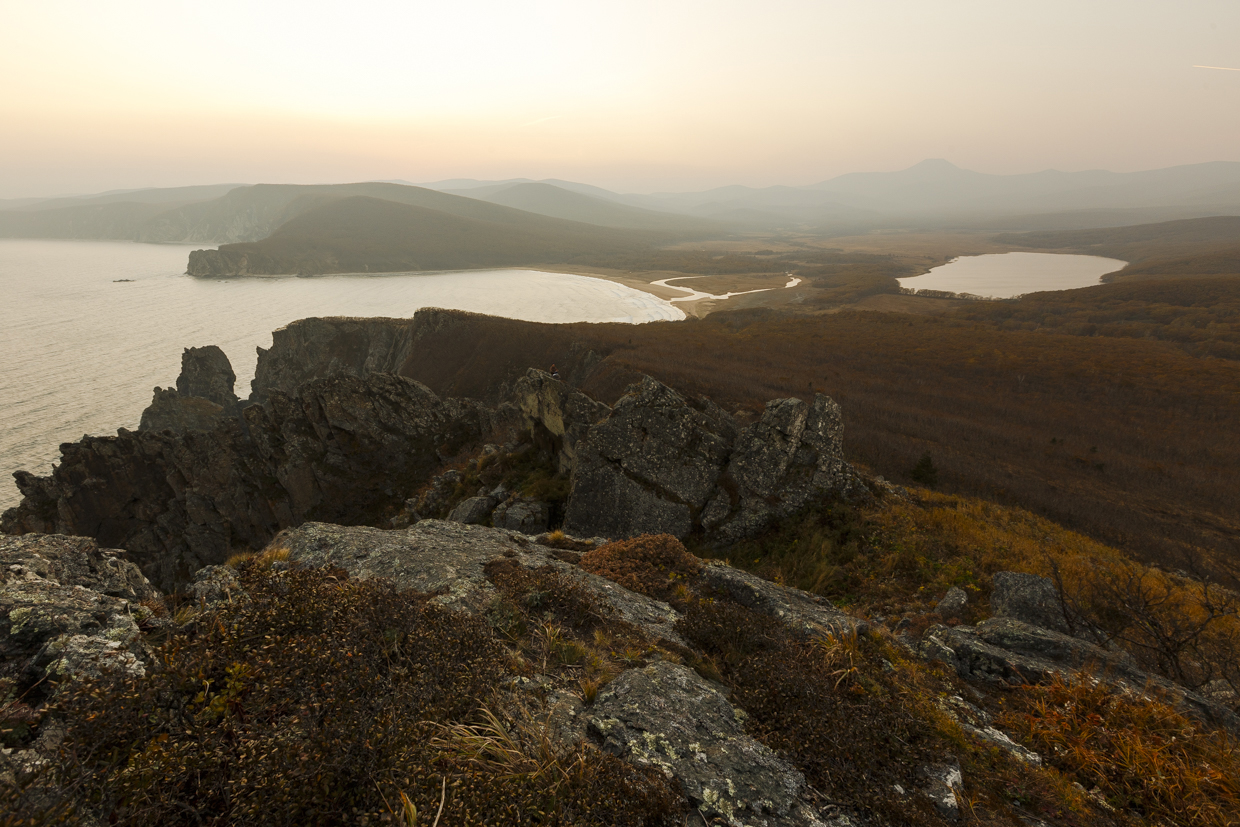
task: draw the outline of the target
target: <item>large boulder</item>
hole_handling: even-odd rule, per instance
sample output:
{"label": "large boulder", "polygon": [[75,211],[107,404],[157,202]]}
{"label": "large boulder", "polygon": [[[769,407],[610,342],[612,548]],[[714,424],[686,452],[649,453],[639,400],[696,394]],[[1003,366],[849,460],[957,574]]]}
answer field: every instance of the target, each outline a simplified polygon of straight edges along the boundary
{"label": "large boulder", "polygon": [[1071,633],[1066,618],[1063,603],[1054,584],[1050,579],[1027,573],[1005,571],[996,573],[992,578],[993,588],[991,599],[992,612],[997,617],[1005,617],[1065,634]]}
{"label": "large boulder", "polygon": [[520,412],[525,427],[529,429],[536,442],[545,442],[544,448],[550,449],[556,457],[560,472],[570,473],[577,460],[577,446],[592,426],[606,418],[610,411],[607,405],[596,401],[543,371],[532,368],[514,384],[512,402]]}
{"label": "large boulder", "polygon": [[737,438],[726,469],[724,481],[701,517],[702,528],[717,543],[730,543],[756,534],[776,519],[796,512],[829,491],[851,497],[864,491],[857,475],[843,458],[841,416],[839,406],[828,397],[817,393],[811,405],[797,398],[768,401],[761,418],[744,429]]}
{"label": "large boulder", "polygon": [[720,687],[706,681],[688,667],[660,661],[645,668],[623,672],[599,694],[589,714],[589,729],[605,750],[636,764],[657,767],[678,782],[692,805],[708,822],[747,827],[788,827],[822,824],[813,809],[800,798],[807,785],[801,772],[745,732],[742,714],[731,706]]}
{"label": "large boulder", "polygon": [[759,421],[740,429],[734,419],[705,398],[690,400],[649,377],[628,389],[606,418],[591,427],[577,444],[565,528],[575,534],[628,538],[646,533],[670,533],[681,538],[698,531],[711,543],[724,544],[755,535],[781,517],[786,516],[831,493],[849,497],[864,494],[864,486],[843,457],[839,406],[821,394],[810,404],[796,398],[770,401]]}
{"label": "large boulder", "polygon": [[717,481],[727,461],[736,427],[729,418],[697,410],[680,394],[647,376],[619,399],[606,419],[589,429],[585,440],[579,443],[564,528],[573,534],[626,538],[648,533],[669,533],[682,538],[692,531],[699,513],[717,489]]}
{"label": "large boulder", "polygon": [[495,527],[528,534],[538,534],[547,530],[550,520],[550,507],[548,503],[528,497],[514,496],[498,506],[491,515],[492,523]]}

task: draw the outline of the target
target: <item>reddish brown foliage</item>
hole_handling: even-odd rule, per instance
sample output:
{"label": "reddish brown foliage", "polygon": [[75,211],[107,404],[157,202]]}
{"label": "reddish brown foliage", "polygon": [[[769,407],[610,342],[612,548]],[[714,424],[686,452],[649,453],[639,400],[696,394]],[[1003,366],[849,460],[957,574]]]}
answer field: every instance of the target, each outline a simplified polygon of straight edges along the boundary
{"label": "reddish brown foliage", "polygon": [[701,571],[702,563],[698,558],[688,552],[680,541],[668,534],[646,535],[632,539],[608,544],[585,554],[580,561],[581,568],[612,580],[626,588],[660,599],[666,600],[673,596],[676,580],[694,576]]}
{"label": "reddish brown foliage", "polygon": [[608,402],[644,372],[689,395],[706,394],[727,408],[757,412],[768,399],[825,392],[843,406],[846,455],[891,479],[906,481],[918,458],[929,451],[939,472],[939,489],[1019,505],[1144,557],[1178,566],[1199,547],[1215,554],[1214,568],[1240,557],[1240,519],[1234,506],[1240,486],[1240,439],[1235,438],[1240,412],[1240,362],[1192,357],[1170,342],[1009,331],[965,320],[876,313],[844,313],[823,317],[791,317],[770,312],[715,313],[704,320],[644,325],[539,325],[462,315],[458,324],[443,326],[403,370],[441,393],[494,398],[502,383],[530,368],[558,363],[566,379]]}

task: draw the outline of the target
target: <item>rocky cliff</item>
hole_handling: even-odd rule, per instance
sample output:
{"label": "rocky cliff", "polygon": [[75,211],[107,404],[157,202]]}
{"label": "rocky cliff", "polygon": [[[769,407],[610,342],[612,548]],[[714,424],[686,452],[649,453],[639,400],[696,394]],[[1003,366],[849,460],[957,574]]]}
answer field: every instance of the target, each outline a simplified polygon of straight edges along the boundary
{"label": "rocky cliff", "polygon": [[435,311],[421,311],[412,319],[360,318],[339,317],[302,319],[274,331],[272,348],[259,348],[251,401],[260,400],[272,391],[292,392],[306,381],[333,376],[363,377],[373,373],[397,373],[413,351],[419,329],[434,315]]}
{"label": "rocky cliff", "polygon": [[[828,398],[774,400],[758,422],[743,427],[707,399],[690,400],[648,377],[610,407],[533,368],[516,384],[510,400],[493,409],[468,400],[443,400],[419,383],[383,371],[403,363],[417,343],[418,324],[392,320],[310,319],[275,332],[273,349],[261,353],[252,403],[234,416],[233,372],[222,352],[207,348],[186,350],[176,391],[158,389],[139,430],[62,445],[62,460],[49,477],[15,474],[24,501],[1,518],[5,533],[41,532],[83,535],[131,551],[161,588],[172,588],[202,566],[221,562],[234,552],[262,548],[278,530],[312,519],[381,526],[445,514],[460,503],[464,522],[491,521],[526,530],[545,530],[553,521],[580,535],[624,538],[652,532],[722,543],[757,534],[776,520],[827,496],[868,496],[866,488],[843,459],[838,408]],[[457,477],[438,482],[432,510],[413,496],[460,451],[489,441],[510,443],[512,455],[547,463],[568,483],[564,506],[506,488],[465,492]],[[467,508],[459,500],[476,493]]]}
{"label": "rocky cliff", "polygon": [[[20,472],[15,476],[24,498],[21,505],[3,514],[5,533],[63,533],[95,537],[107,546],[128,549],[161,588],[171,589],[202,566],[222,562],[233,552],[261,548],[282,528],[314,518],[350,523],[382,521],[419,487],[449,451],[494,429],[487,410],[467,402],[443,401],[419,383],[386,374],[374,374],[363,379],[347,376],[310,381],[293,394],[272,391],[261,404],[248,406],[239,418],[217,416],[206,429],[121,431],[114,437],[92,437],[63,445],[61,461],[49,477]],[[192,396],[173,400],[178,405],[213,404]]]}

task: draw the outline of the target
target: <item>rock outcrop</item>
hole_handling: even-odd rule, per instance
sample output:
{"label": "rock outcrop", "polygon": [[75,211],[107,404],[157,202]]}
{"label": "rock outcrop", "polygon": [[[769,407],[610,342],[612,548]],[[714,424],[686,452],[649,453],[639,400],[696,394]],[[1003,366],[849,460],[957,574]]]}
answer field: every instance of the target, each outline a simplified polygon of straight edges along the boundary
{"label": "rock outcrop", "polygon": [[107,546],[125,548],[161,588],[170,589],[206,565],[223,562],[232,552],[262,548],[280,529],[316,518],[348,523],[385,521],[443,462],[438,450],[472,440],[491,427],[488,411],[470,403],[446,403],[416,381],[376,373],[364,379],[341,377],[308,382],[294,395],[274,391],[263,404],[247,407],[240,419],[222,418],[211,430],[120,432],[114,437],[91,437],[62,446],[62,461],[49,477],[15,474],[24,502],[4,514],[2,528],[8,534],[35,532],[87,535]]}
{"label": "rock outcrop", "polygon": [[223,416],[236,414],[240,402],[234,392],[236,378],[229,361],[221,349],[214,345],[198,348],[186,348],[182,355],[182,367],[174,389],[155,388],[152,403],[142,414],[139,431],[169,431],[180,433],[190,430],[212,430]]}
{"label": "rock outcrop", "polygon": [[656,767],[679,782],[691,805],[709,822],[745,827],[786,827],[822,825],[816,813],[801,797],[806,787],[804,776],[789,763],[745,732],[742,713],[734,709],[718,686],[710,684],[688,667],[664,662],[624,672],[600,693],[589,715],[589,728],[606,750],[636,764]]}
{"label": "rock outcrop", "polygon": [[181,372],[176,383],[176,390],[180,395],[205,399],[225,409],[232,409],[239,401],[234,391],[236,376],[227,357],[219,347],[211,345],[203,347],[185,349],[182,355]]}
{"label": "rock outcrop", "polygon": [[531,543],[528,537],[500,529],[435,520],[423,520],[407,529],[389,531],[360,527],[346,527],[312,522],[280,533],[271,546],[288,552],[288,560],[316,566],[335,566],[360,579],[388,578],[403,588],[436,594],[435,601],[447,607],[475,613],[484,611],[497,594],[486,573],[488,563],[510,560],[527,569],[548,567],[582,586],[620,619],[642,630],[654,640],[665,640],[684,645],[673,626],[681,615],[665,603],[628,590],[611,581],[559,559],[550,548]]}
{"label": "rock outcrop", "polygon": [[0,537],[0,706],[8,701],[10,695],[24,698],[28,703],[48,692],[58,681],[115,669],[135,675],[145,674],[144,653],[138,623],[152,613],[138,603],[159,595],[135,564],[127,560],[123,551],[101,548],[90,538],[53,535]]}
{"label": "rock outcrop", "polygon": [[138,430],[144,432],[157,432],[170,431],[177,434],[192,430],[208,431],[217,426],[225,415],[225,408],[206,399],[192,396],[182,396],[177,390],[155,387],[152,403],[143,411]]}
{"label": "rock outcrop", "polygon": [[948,664],[962,677],[970,680],[998,684],[1044,683],[1058,676],[1071,679],[1083,673],[1114,682],[1137,694],[1153,689],[1161,692],[1185,713],[1202,721],[1240,733],[1240,717],[1221,704],[1140,668],[1130,655],[1117,648],[1108,648],[1061,632],[1009,617],[992,617],[973,626],[934,626],[926,631],[918,648],[921,656]]}
{"label": "rock outcrop", "polygon": [[[726,543],[756,534],[777,518],[794,513],[814,500],[828,495],[859,496],[866,492],[859,478],[843,458],[839,406],[820,394],[811,405],[797,399],[772,400],[759,421],[744,427],[706,398],[691,400],[649,377],[629,389],[603,419],[590,423],[600,409],[575,398],[584,396],[533,370],[525,386],[538,391],[518,398],[517,404],[529,420],[543,424],[549,433],[565,435],[561,445],[571,444],[571,450],[560,449],[560,461],[571,468],[572,489],[565,517],[565,529],[573,534],[631,537],[646,533],[669,533],[682,538],[699,531],[711,542]],[[571,412],[582,412],[585,422],[565,415]]]}
{"label": "rock outcrop", "polygon": [[272,348],[259,348],[251,401],[259,401],[275,390],[290,394],[307,381],[338,376],[364,377],[376,373],[398,373],[414,347],[415,319],[329,317],[301,319],[274,331]]}

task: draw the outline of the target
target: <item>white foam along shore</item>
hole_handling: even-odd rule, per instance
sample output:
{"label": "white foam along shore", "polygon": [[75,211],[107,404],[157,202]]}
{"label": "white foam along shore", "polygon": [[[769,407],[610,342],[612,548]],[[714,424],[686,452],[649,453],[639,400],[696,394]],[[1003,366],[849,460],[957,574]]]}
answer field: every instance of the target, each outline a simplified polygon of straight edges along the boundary
{"label": "white foam along shore", "polygon": [[[706,299],[715,300],[725,300],[735,296],[768,291],[782,288],[762,288],[753,290],[729,292],[725,294],[718,295],[695,290],[691,288],[670,284],[669,282],[695,278],[704,278],[708,276],[696,275],[694,276],[684,276],[667,278],[650,282],[651,286],[658,286],[687,293],[685,296],[668,299],[669,302],[688,302]],[[790,275],[789,282],[781,289],[786,289],[794,287],[801,283],[802,279]]]}

